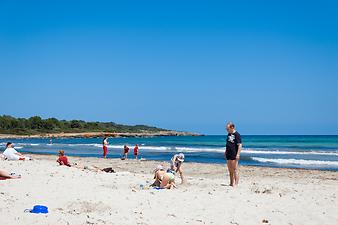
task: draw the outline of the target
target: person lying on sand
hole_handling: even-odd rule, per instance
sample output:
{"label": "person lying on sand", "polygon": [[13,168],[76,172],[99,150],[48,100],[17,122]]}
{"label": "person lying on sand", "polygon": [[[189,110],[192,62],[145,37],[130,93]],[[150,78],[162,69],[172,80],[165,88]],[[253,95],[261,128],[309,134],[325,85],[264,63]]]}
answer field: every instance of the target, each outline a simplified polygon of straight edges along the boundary
{"label": "person lying on sand", "polygon": [[81,165],[75,163],[73,167],[84,170],[87,170],[95,172],[102,172],[111,173],[115,173],[115,171],[112,167],[102,168],[99,167],[94,165],[90,166],[90,165],[81,166]]}
{"label": "person lying on sand", "polygon": [[32,160],[29,157],[25,156],[22,154],[18,152],[14,149],[14,145],[10,142],[9,142],[6,144],[6,148],[4,152],[3,153],[4,157],[5,155],[5,159],[10,160]]}
{"label": "person lying on sand", "polygon": [[181,179],[181,183],[184,183],[184,177],[182,165],[184,161],[185,157],[183,153],[178,153],[180,154],[176,154],[172,157],[171,162],[171,170],[172,170],[177,173],[178,172],[179,172]]}
{"label": "person lying on sand", "polygon": [[19,175],[11,174],[4,170],[0,170],[0,180],[9,179],[16,179],[21,178],[21,175]]}
{"label": "person lying on sand", "polygon": [[71,167],[71,166],[68,160],[67,156],[65,156],[65,154],[64,150],[60,150],[59,153],[59,159],[58,157],[57,162],[60,164],[58,165],[63,165]]}

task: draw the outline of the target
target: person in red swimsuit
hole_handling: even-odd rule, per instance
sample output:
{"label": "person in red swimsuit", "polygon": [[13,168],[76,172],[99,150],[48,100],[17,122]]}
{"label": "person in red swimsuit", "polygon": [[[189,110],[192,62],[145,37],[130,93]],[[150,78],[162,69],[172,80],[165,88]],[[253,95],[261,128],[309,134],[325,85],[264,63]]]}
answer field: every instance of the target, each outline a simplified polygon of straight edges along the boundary
{"label": "person in red swimsuit", "polygon": [[138,152],[139,148],[137,143],[136,146],[134,148],[134,155],[136,160],[138,160]]}
{"label": "person in red swimsuit", "polygon": [[126,145],[124,145],[124,148],[123,159],[127,159],[129,151],[129,147]]}
{"label": "person in red swimsuit", "polygon": [[106,158],[107,158],[108,146],[109,142],[108,144],[108,139],[106,136],[103,140],[102,145],[103,143],[103,157]]}
{"label": "person in red swimsuit", "polygon": [[60,150],[59,153],[59,159],[58,157],[57,162],[60,164],[58,165],[63,165],[71,167],[71,166],[68,161],[68,159],[65,155],[64,150]]}

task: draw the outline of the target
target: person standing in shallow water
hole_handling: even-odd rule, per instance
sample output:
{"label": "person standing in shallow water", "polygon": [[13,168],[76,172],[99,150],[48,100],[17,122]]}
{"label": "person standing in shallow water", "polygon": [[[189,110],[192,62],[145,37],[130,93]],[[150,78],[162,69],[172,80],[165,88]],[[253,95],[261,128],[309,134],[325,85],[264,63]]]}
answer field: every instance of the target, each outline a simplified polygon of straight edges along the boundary
{"label": "person standing in shallow water", "polygon": [[136,160],[138,160],[139,148],[138,144],[136,144],[136,146],[134,148],[134,155]]}
{"label": "person standing in shallow water", "polygon": [[225,157],[227,161],[227,166],[229,171],[230,179],[230,186],[234,186],[238,185],[239,181],[238,160],[239,162],[242,145],[241,135],[235,130],[235,126],[232,122],[228,122],[226,126],[227,134]]}
{"label": "person standing in shallow water", "polygon": [[107,158],[108,146],[109,142],[108,144],[108,139],[109,138],[105,137],[102,142],[103,146],[103,157],[106,158]]}

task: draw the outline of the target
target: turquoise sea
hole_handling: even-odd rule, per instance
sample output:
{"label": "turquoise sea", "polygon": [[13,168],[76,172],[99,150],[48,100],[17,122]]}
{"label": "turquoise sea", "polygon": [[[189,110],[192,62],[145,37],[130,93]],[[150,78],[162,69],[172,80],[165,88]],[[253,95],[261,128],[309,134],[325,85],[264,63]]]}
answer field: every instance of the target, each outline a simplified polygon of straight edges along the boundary
{"label": "turquoise sea", "polygon": [[[338,135],[325,136],[323,135],[313,136],[308,135],[282,136],[275,135],[271,136],[247,135],[242,135],[243,144],[244,148],[241,155],[240,165],[248,165],[272,167],[298,168],[328,170],[338,170]],[[225,136],[212,135],[208,136],[193,137],[189,136],[185,137],[164,137],[142,138],[109,138],[109,152],[108,157],[113,158],[117,158],[121,157],[123,146],[125,143],[132,149],[136,143],[140,145],[140,156],[146,160],[170,160],[171,156],[178,152],[183,152],[186,156],[186,162],[215,163],[225,163],[224,157],[225,145]],[[49,144],[50,140],[45,138],[39,139],[0,139],[0,153],[4,150],[5,143],[8,141],[14,142],[17,150],[21,152],[29,153],[52,154],[56,155],[58,150],[62,149],[65,150],[67,155],[87,157],[101,157],[102,151],[101,138],[67,138],[53,139],[53,144]],[[129,155],[133,157],[132,150]]]}

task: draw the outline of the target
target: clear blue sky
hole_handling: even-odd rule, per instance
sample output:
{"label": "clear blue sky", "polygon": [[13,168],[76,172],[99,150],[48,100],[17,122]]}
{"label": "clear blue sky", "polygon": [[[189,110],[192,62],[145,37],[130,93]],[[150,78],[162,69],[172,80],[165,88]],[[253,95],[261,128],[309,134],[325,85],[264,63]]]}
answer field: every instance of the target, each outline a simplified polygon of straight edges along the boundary
{"label": "clear blue sky", "polygon": [[147,124],[166,128],[199,132],[209,134],[223,134],[226,120],[234,120],[242,134],[338,134],[338,1],[150,1],[27,1],[1,0],[0,5],[0,73],[1,79],[0,114],[8,114],[19,117],[29,117],[33,115],[63,119],[75,119],[107,121],[128,124]]}

